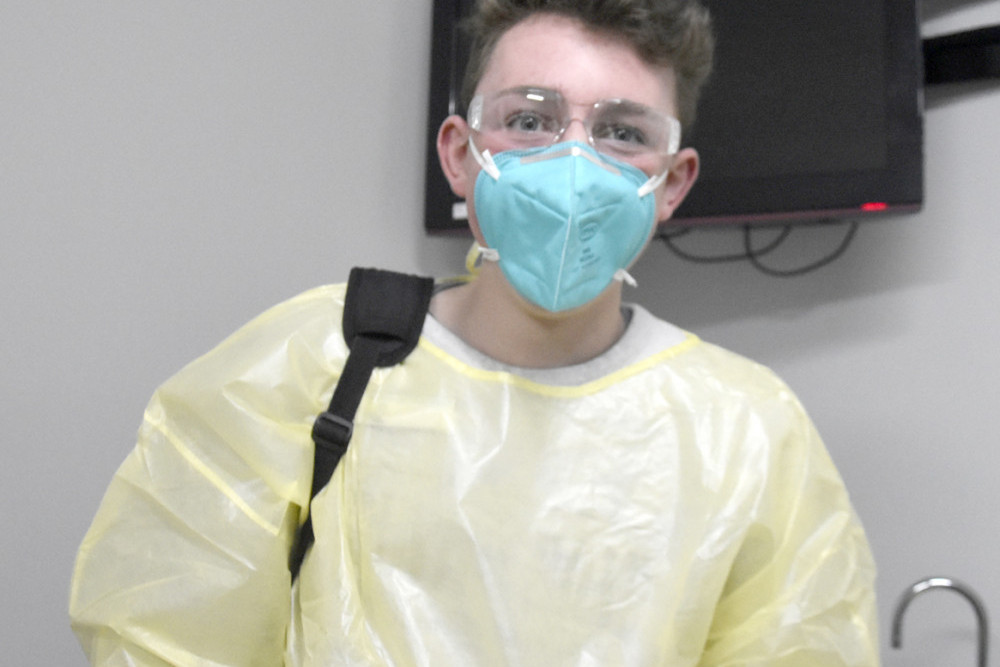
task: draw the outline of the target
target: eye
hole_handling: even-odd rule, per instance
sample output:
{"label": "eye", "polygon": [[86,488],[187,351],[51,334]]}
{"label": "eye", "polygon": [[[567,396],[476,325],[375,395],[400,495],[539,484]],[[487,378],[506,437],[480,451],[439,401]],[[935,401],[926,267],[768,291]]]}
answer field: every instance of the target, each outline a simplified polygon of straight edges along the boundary
{"label": "eye", "polygon": [[644,146],[648,144],[647,134],[637,127],[625,124],[604,124],[595,127],[593,130],[594,141],[598,141],[602,140],[625,144],[632,144],[638,146]]}
{"label": "eye", "polygon": [[505,123],[505,127],[510,130],[526,133],[547,132],[552,132],[557,129],[554,121],[549,117],[536,111],[522,110],[509,115],[506,119]]}

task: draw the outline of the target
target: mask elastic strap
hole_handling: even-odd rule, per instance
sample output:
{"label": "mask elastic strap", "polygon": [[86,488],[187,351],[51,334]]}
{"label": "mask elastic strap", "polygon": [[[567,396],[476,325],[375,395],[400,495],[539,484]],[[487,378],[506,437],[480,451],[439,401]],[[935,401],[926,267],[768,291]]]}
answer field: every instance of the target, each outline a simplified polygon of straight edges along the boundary
{"label": "mask elastic strap", "polygon": [[[670,170],[668,169],[657,176],[649,178],[638,190],[638,196],[641,198],[655,191],[661,185],[665,182]],[[631,287],[637,287],[637,281],[624,269],[620,269],[614,274],[614,279],[627,284]]]}
{"label": "mask elastic strap", "polygon": [[489,174],[494,180],[499,180],[500,176],[500,171],[488,149],[484,152],[480,153],[473,140],[471,134],[469,137],[469,145],[472,153],[477,162],[485,172]]}
{"label": "mask elastic strap", "polygon": [[498,262],[500,259],[500,255],[497,249],[477,245],[476,248],[481,258],[485,261],[489,261]]}
{"label": "mask elastic strap", "polygon": [[638,196],[641,198],[655,191],[659,186],[663,184],[669,174],[669,168],[659,175],[651,178],[638,189]]}
{"label": "mask elastic strap", "polygon": [[474,276],[478,274],[479,270],[477,263],[481,258],[484,261],[499,261],[499,253],[496,249],[484,247],[475,242],[473,242],[467,253],[465,262],[466,268],[469,274]]}
{"label": "mask elastic strap", "polygon": [[614,280],[625,283],[634,288],[638,285],[636,280],[624,269],[618,269],[614,275]]}

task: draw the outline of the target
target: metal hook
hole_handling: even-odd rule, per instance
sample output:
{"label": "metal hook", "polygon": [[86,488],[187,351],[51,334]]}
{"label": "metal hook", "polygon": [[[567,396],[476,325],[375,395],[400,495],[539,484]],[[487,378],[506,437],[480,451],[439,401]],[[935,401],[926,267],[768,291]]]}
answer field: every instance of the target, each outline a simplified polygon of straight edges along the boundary
{"label": "metal hook", "polygon": [[968,600],[974,608],[976,614],[978,627],[978,667],[987,667],[987,659],[989,638],[987,613],[984,605],[978,595],[968,586],[951,578],[943,577],[932,577],[917,582],[904,592],[897,605],[893,619],[891,644],[893,648],[897,649],[901,647],[902,621],[903,615],[912,599],[918,595],[932,588],[944,588],[956,591]]}

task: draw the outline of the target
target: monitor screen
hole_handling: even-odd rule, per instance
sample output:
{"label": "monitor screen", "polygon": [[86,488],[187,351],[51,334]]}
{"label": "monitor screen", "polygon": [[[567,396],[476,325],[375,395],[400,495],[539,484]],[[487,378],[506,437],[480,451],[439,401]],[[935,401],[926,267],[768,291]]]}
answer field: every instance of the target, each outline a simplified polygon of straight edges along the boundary
{"label": "monitor screen", "polygon": [[[712,13],[717,40],[715,68],[701,98],[696,123],[682,143],[697,148],[702,160],[700,178],[669,224],[680,225],[787,223],[844,218],[861,219],[883,213],[919,210],[923,196],[923,138],[920,43],[915,0],[839,0],[835,2],[803,2],[799,0],[703,0]],[[464,114],[458,97],[468,47],[456,24],[472,5],[473,0],[435,0],[427,170],[425,225],[430,232],[466,229],[464,206],[450,191],[439,168],[434,142],[439,124],[449,112]]]}

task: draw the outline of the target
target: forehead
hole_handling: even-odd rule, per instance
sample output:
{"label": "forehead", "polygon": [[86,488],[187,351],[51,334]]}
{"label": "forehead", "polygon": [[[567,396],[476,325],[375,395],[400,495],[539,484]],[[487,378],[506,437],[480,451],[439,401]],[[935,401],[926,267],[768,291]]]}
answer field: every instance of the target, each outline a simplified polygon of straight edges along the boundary
{"label": "forehead", "polygon": [[604,99],[619,98],[632,100],[671,113],[676,114],[674,73],[671,68],[651,65],[643,60],[631,45],[612,36],[590,30],[577,20],[553,14],[539,14],[516,24],[499,39],[484,70],[476,92],[494,92],[516,87],[533,86],[556,90],[573,103],[588,104]]}

